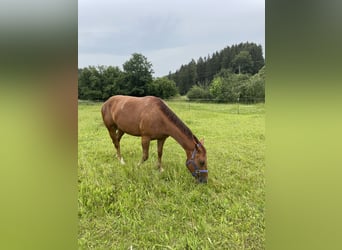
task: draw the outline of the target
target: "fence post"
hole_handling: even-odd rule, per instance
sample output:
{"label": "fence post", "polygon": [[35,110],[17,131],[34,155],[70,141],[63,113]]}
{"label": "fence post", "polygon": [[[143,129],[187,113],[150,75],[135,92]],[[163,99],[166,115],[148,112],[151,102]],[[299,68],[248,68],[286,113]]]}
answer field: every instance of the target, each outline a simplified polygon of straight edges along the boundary
{"label": "fence post", "polygon": [[239,99],[241,98],[237,97],[237,112],[239,115]]}

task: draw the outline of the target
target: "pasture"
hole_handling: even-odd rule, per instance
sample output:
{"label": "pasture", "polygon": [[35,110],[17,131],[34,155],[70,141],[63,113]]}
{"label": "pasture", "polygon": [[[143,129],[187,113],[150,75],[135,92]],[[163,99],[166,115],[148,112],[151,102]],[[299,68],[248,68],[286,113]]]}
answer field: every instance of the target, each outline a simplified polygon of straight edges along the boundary
{"label": "pasture", "polygon": [[121,165],[115,156],[115,150],[107,130],[103,125],[100,111],[102,103],[79,102],[78,127],[78,213],[79,221],[78,244],[79,248],[102,249],[265,249],[265,111],[264,104],[246,105],[239,105],[239,114],[237,104],[212,104],[180,102],[171,102],[167,104],[177,114],[199,139],[203,138],[207,153],[209,175],[207,184],[197,184],[185,165],[186,156],[181,146],[171,136],[166,140],[163,153],[163,167],[165,171],[161,173],[157,170],[157,141],[151,141],[149,159],[142,165],[138,167],[142,152],[140,137],[135,137],[125,134],[121,141],[121,153],[127,165]]}

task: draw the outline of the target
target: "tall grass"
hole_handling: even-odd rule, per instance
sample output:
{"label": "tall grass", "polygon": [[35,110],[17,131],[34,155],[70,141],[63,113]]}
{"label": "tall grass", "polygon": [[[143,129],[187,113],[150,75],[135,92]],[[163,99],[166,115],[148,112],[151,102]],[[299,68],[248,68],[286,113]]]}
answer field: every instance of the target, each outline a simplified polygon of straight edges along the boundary
{"label": "tall grass", "polygon": [[185,151],[171,138],[167,139],[164,148],[163,160],[164,172],[157,171],[157,142],[152,142],[150,148],[150,159],[138,168],[137,164],[141,157],[141,147],[140,138],[124,135],[121,141],[121,150],[127,165],[121,165],[115,157],[115,151],[107,131],[102,123],[100,111],[101,103],[79,103],[79,148],[78,153],[79,175],[79,235],[78,242],[79,248],[115,249],[265,249],[265,179],[264,175],[265,165],[265,126],[264,122],[265,112],[263,104],[251,105],[240,105],[238,114],[237,105],[176,102],[168,102],[169,106],[190,128],[198,138],[204,138],[207,151],[209,175],[208,184],[197,184],[185,166]]}

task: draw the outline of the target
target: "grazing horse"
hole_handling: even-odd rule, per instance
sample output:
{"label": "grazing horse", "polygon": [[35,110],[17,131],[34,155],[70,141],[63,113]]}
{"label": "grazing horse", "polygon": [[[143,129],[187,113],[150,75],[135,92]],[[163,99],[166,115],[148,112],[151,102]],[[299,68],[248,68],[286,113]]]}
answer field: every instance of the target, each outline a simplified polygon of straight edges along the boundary
{"label": "grazing horse", "polygon": [[125,133],[135,136],[141,136],[143,154],[140,164],[148,159],[150,140],[157,140],[158,154],[158,169],[163,172],[161,162],[163,146],[166,139],[170,136],[174,138],[183,148],[187,156],[186,165],[193,176],[200,182],[206,183],[208,176],[206,150],[203,144],[203,141],[199,141],[191,131],[161,99],[153,96],[140,97],[136,97],[117,95],[109,98],[103,105],[101,110],[104,123],[109,132],[111,138],[117,152],[118,159],[124,164],[120,151],[120,140]]}

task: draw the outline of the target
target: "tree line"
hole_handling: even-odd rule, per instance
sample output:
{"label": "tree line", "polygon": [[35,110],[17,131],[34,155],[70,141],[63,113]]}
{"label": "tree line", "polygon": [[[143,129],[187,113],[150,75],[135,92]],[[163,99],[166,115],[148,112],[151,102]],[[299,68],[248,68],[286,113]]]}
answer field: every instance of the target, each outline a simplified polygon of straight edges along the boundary
{"label": "tree line", "polygon": [[191,100],[203,100],[219,102],[237,102],[248,103],[265,102],[265,88],[266,66],[263,66],[258,73],[253,75],[245,74],[238,74],[234,73],[229,70],[222,70],[216,75],[209,85],[201,84],[193,85],[187,93],[187,97]]}
{"label": "tree line", "polygon": [[193,85],[209,85],[217,74],[224,70],[237,74],[244,74],[255,75],[265,64],[261,45],[247,42],[234,45],[225,47],[225,48],[203,58],[201,56],[196,62],[193,58],[188,64],[182,66],[174,73],[170,72],[168,76],[169,79],[175,81],[181,95],[185,95]]}
{"label": "tree line", "polygon": [[152,76],[153,72],[152,65],[143,54],[134,53],[130,59],[123,64],[123,70],[116,66],[90,66],[78,70],[78,99],[89,100],[95,100],[102,101],[107,99],[111,96],[120,94],[125,95],[139,96],[154,95],[165,99],[178,94],[176,83],[166,77],[156,78],[154,80]]}
{"label": "tree line", "polygon": [[196,62],[193,58],[190,63],[186,65],[182,65],[175,73],[170,73],[166,76],[158,78],[153,78],[153,70],[152,65],[143,54],[134,53],[130,59],[123,64],[123,70],[116,66],[89,66],[78,70],[78,98],[86,100],[95,100],[102,101],[108,99],[110,96],[119,94],[137,96],[153,95],[166,99],[179,94],[186,95],[190,100],[203,99],[221,102],[257,102],[264,101],[265,95],[265,71],[264,60],[261,46],[254,43],[241,43],[227,48],[206,57],[200,57]]}

